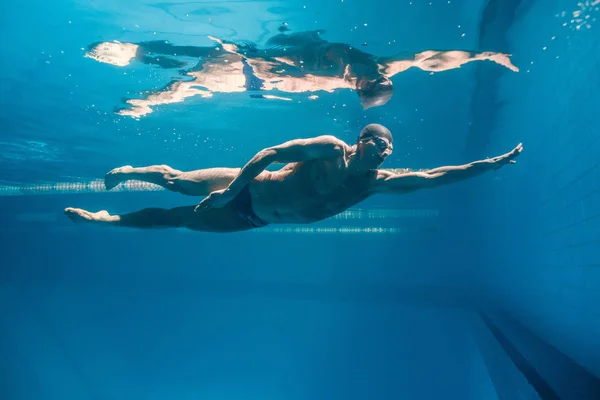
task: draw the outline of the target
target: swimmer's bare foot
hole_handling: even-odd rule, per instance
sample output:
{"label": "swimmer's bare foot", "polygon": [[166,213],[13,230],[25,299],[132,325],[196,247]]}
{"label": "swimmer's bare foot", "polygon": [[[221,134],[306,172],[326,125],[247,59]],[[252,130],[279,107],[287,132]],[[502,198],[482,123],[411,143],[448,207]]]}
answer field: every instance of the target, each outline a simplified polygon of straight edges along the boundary
{"label": "swimmer's bare foot", "polygon": [[76,208],[71,208],[69,207],[64,210],[65,215],[75,223],[85,222],[88,223],[99,223],[116,222],[120,219],[118,216],[111,216],[108,212],[104,210],[94,213],[82,209]]}
{"label": "swimmer's bare foot", "polygon": [[133,167],[129,165],[118,168],[116,168],[108,172],[105,177],[105,186],[107,190],[111,190],[122,182],[128,179],[126,174],[131,174],[133,171]]}

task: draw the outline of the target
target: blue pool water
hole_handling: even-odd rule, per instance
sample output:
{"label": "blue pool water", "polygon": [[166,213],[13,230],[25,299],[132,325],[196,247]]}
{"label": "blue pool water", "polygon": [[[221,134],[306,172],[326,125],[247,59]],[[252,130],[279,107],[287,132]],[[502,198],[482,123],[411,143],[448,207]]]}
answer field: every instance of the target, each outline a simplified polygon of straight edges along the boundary
{"label": "blue pool water", "polygon": [[[466,0],[182,1],[173,3],[138,0],[26,0],[1,4],[0,155],[0,394],[3,399],[399,399],[591,399],[600,397],[600,120],[597,115],[600,98],[600,1],[548,0]],[[62,214],[66,206],[118,214],[146,208],[191,205],[200,200],[134,181],[108,192],[101,181],[108,170],[123,165],[168,165],[183,171],[212,167],[241,167],[260,150],[295,138],[332,134],[352,145],[366,123],[385,124],[394,134],[394,151],[382,167],[421,169],[463,164],[504,154],[522,142],[525,148],[517,163],[467,181],[408,194],[375,196],[336,216],[310,225],[287,224],[223,235],[174,229],[145,231],[74,224]],[[386,82],[373,93],[355,82]]]}

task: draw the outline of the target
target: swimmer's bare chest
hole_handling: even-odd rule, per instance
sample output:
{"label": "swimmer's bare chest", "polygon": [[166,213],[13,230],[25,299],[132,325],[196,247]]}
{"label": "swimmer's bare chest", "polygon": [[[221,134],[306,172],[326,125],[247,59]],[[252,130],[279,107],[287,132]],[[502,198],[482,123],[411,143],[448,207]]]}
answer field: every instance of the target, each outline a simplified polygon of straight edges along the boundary
{"label": "swimmer's bare chest", "polygon": [[369,176],[354,176],[349,173],[345,159],[341,157],[339,159],[323,160],[313,160],[308,162],[288,164],[278,171],[264,173],[251,184],[252,204],[255,213],[263,220],[270,223],[310,223],[325,219],[337,214],[365,199],[369,196]]}

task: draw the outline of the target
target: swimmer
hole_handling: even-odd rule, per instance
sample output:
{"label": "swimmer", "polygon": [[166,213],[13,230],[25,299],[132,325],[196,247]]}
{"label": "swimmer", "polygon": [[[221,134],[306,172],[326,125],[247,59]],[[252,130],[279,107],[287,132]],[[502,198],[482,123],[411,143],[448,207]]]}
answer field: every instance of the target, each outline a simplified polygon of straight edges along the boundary
{"label": "swimmer", "polygon": [[[379,168],[393,150],[393,136],[387,128],[378,124],[369,124],[361,131],[356,144],[349,145],[333,136],[326,135],[305,139],[296,139],[260,151],[242,168],[211,168],[188,172],[179,171],[164,165],[139,168],[126,166],[112,170],[105,176],[105,184],[108,191],[126,180],[138,180],[159,185],[171,191],[191,196],[206,196],[199,204],[168,209],[151,208],[120,215],[111,215],[106,211],[91,212],[75,208],[66,208],[65,213],[73,222],[86,222],[101,225],[146,229],[153,228],[185,228],[196,231],[215,232],[234,232],[259,228],[272,224],[308,224],[331,217],[376,194],[404,194],[423,189],[429,189],[462,181],[515,162],[515,158],[523,151],[521,143],[507,154],[458,166],[448,166],[417,172],[399,172]],[[285,164],[280,170],[266,171],[267,167],[275,163]]]}

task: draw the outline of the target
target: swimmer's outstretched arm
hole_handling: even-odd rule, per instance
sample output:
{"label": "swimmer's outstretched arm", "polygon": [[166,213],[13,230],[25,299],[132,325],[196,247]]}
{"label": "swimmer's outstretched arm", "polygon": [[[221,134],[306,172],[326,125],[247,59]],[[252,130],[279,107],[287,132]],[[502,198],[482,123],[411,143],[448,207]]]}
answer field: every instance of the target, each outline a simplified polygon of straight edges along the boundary
{"label": "swimmer's outstretched arm", "polygon": [[477,176],[485,172],[495,170],[507,164],[515,163],[514,159],[522,152],[522,144],[520,144],[510,152],[500,156],[459,166],[449,166],[437,168],[421,172],[397,173],[386,170],[378,170],[374,185],[374,193],[406,193],[425,188],[431,188],[447,184],[454,183]]}
{"label": "swimmer's outstretched arm", "polygon": [[214,207],[222,207],[230,201],[249,183],[268,167],[271,163],[287,163],[300,162],[315,159],[335,158],[343,154],[347,145],[342,141],[331,135],[324,135],[313,138],[292,140],[276,146],[264,149],[257,153],[242,169],[239,174],[230,184],[226,189],[214,192],[200,202],[196,209]]}
{"label": "swimmer's outstretched arm", "polygon": [[486,52],[478,53],[463,51],[442,51],[428,50],[414,55],[410,55],[403,53],[391,57],[379,58],[380,72],[387,77],[390,78],[413,67],[430,72],[440,72],[459,68],[463,65],[470,62],[489,60],[505,67],[514,72],[520,71],[510,60],[511,55],[497,52]]}

